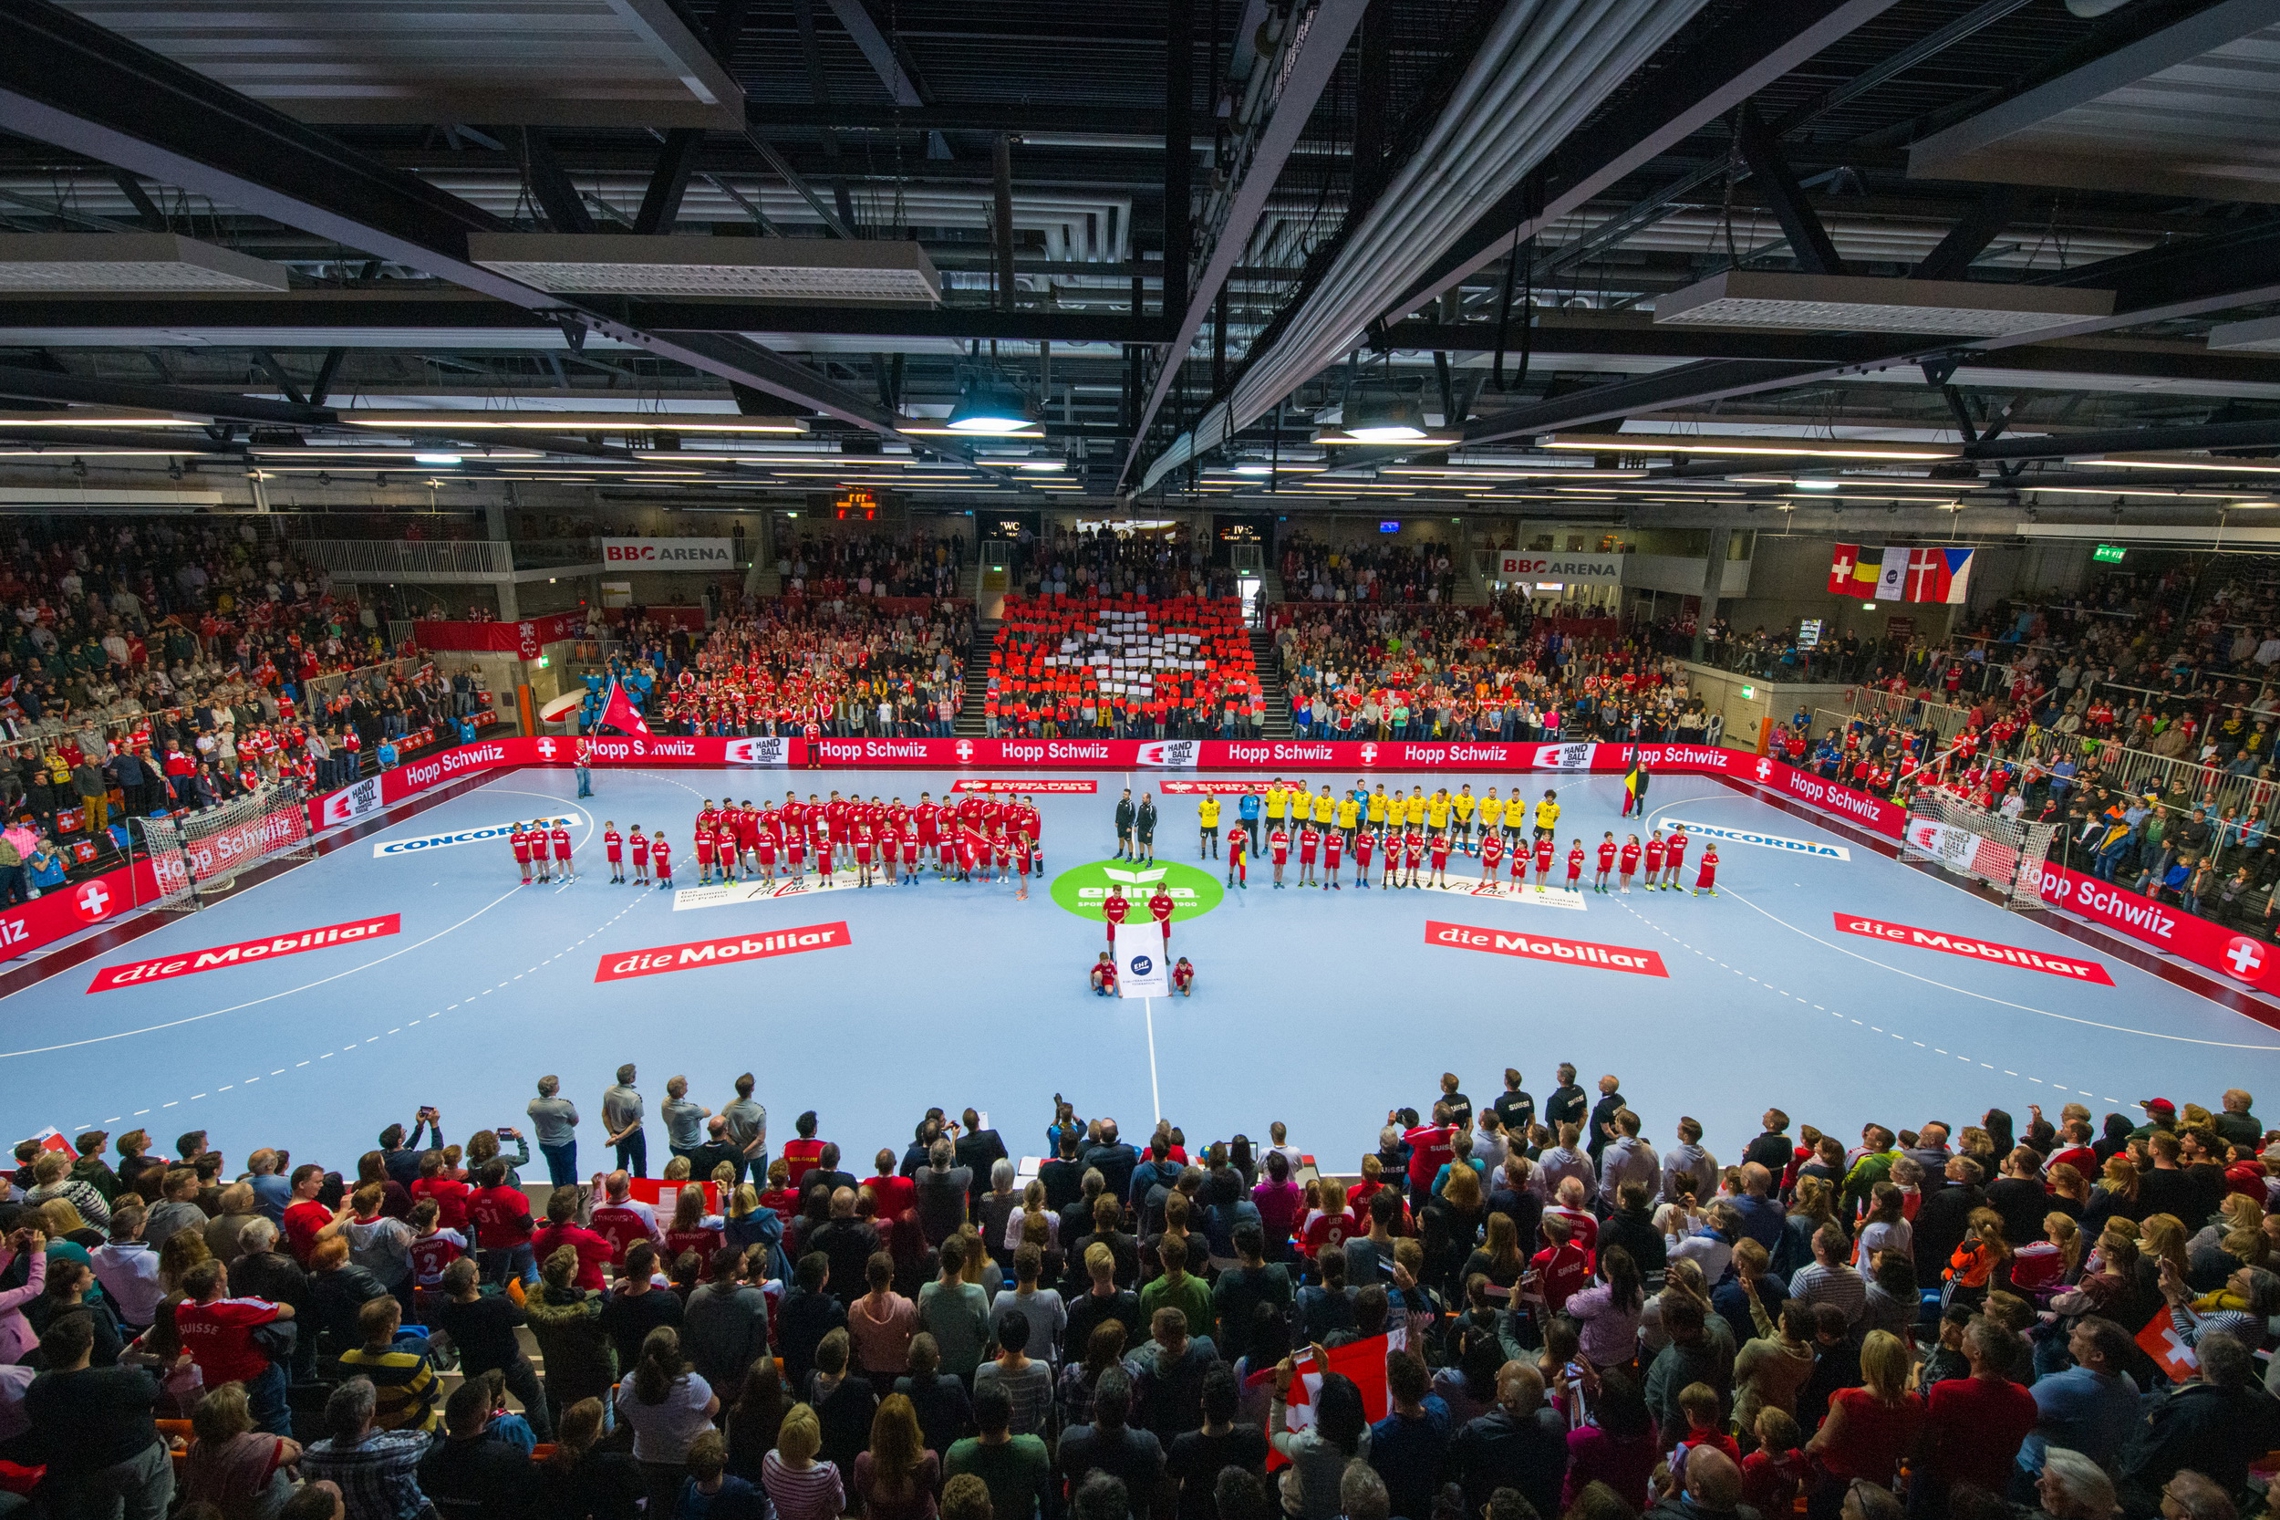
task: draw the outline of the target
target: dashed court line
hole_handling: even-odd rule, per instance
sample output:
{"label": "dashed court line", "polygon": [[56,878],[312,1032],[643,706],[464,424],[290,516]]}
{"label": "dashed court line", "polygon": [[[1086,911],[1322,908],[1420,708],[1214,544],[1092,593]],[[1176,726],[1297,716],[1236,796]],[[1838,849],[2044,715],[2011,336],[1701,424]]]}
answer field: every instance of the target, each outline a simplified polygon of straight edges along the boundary
{"label": "dashed court line", "polygon": [[[573,953],[602,934],[648,899],[644,894],[635,894],[617,913],[588,933],[532,967],[528,971],[481,991],[473,996],[487,996]],[[414,1018],[401,1025],[335,1051],[326,1051],[308,1060],[299,1061],[291,1068],[278,1068],[267,1073],[271,1078],[310,1066],[312,1062],[332,1059],[337,1054],[352,1054],[387,1037],[399,1034],[422,1022],[423,1018]],[[441,1019],[446,1014],[474,1001],[471,996],[422,1017],[427,1021]],[[184,1099],[171,1100],[158,1106],[160,1110],[207,1098],[209,1093],[201,1092]],[[215,1088],[212,1093],[228,1092],[238,1085],[250,1085],[261,1080],[260,1076],[250,1076],[237,1083]],[[134,1117],[141,1117],[154,1111],[148,1108],[134,1111]],[[119,1115],[101,1122],[107,1124],[119,1122]],[[93,1128],[92,1122],[79,1128]]]}
{"label": "dashed court line", "polygon": [[[1748,976],[1739,968],[1731,965],[1710,952],[1697,948],[1627,903],[1618,901],[1617,905],[1647,927],[1690,953],[1738,976]],[[1804,996],[1773,988],[1753,976],[1749,980],[1794,1001],[1866,1030],[1884,1034],[1896,1041],[1913,1044],[1918,1048],[1927,1048],[1922,1040],[1910,1041],[1903,1035],[1884,1030],[1881,1026],[1865,1024],[1863,1020],[1814,1002]],[[2071,1092],[2084,1096],[2099,1096],[2086,1089],[2070,1089],[2061,1082],[2044,1083],[2041,1079],[2028,1077],[2027,1081],[2049,1086],[2062,1093]],[[1976,1058],[1959,1054],[1956,1059],[1965,1064],[1973,1064]],[[1928,1047],[1943,1057],[1952,1054],[1944,1048]],[[1991,1072],[1999,1069],[1984,1061],[1975,1063]],[[2107,1095],[2100,1100],[2114,1104],[2123,1101]],[[2018,1077],[2018,1072],[2003,1070],[2005,1076]]]}

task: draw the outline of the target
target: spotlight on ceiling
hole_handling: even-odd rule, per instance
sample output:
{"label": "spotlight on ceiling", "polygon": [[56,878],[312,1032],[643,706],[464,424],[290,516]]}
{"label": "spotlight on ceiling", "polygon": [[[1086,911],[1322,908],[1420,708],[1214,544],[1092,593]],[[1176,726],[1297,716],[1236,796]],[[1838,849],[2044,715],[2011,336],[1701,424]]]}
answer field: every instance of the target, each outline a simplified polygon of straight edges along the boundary
{"label": "spotlight on ceiling", "polygon": [[970,381],[962,391],[959,400],[947,420],[947,427],[955,431],[976,434],[1007,433],[1027,427],[1034,421],[1033,411],[1021,390],[1004,380]]}
{"label": "spotlight on ceiling", "polygon": [[1428,436],[1422,407],[1417,397],[1382,388],[1361,389],[1349,396],[1343,408],[1341,431],[1348,437],[1362,443],[1387,444],[1420,441]]}

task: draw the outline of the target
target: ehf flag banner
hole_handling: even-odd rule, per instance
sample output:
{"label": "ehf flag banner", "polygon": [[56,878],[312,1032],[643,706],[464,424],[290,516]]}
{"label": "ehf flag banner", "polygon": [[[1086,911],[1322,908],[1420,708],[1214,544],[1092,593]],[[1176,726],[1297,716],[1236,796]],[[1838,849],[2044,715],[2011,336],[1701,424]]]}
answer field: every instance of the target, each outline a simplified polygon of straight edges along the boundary
{"label": "ehf flag banner", "polygon": [[1119,996],[1124,998],[1167,997],[1171,996],[1164,933],[1151,918],[1143,924],[1119,924],[1115,932],[1115,958],[1117,966]]}

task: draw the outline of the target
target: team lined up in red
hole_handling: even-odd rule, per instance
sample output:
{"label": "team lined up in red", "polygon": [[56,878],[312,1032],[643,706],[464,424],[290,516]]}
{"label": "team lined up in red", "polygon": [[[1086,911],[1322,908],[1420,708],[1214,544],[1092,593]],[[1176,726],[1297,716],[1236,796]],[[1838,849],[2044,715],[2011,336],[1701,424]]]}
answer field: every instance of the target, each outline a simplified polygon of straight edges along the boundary
{"label": "team lined up in red", "polygon": [[[835,886],[841,869],[852,869],[858,886],[917,884],[923,866],[931,864],[938,880],[1019,880],[1025,897],[1027,879],[1042,872],[1041,817],[1032,797],[969,794],[937,803],[924,791],[916,805],[832,791],[828,800],[788,792],[781,803],[706,799],[692,826],[691,846],[700,885],[746,881],[807,881],[811,864],[820,887]],[[672,886],[672,846],[662,829],[650,834],[637,822],[622,834],[613,820],[605,820],[601,837],[613,884]],[[567,861],[566,834],[558,829],[558,857]],[[516,860],[527,867],[525,846],[516,842]]]}

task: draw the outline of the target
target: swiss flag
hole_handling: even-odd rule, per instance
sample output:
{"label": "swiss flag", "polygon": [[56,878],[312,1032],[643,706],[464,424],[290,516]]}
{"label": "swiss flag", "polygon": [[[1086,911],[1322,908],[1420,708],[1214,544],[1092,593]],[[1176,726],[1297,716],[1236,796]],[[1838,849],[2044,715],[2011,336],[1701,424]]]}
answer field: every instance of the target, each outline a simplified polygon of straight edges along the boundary
{"label": "swiss flag", "polygon": [[1833,546],[1828,591],[1832,595],[1853,595],[1854,570],[1859,560],[1859,548],[1858,544],[1838,543]]}
{"label": "swiss flag", "polygon": [[2166,1304],[2158,1310],[2135,1338],[2136,1342],[2174,1383],[2189,1381],[2197,1375],[2199,1368],[2197,1356],[2176,1329],[2169,1308]]}
{"label": "swiss flag", "polygon": [[637,708],[618,682],[613,681],[597,726],[610,728],[624,734],[648,735],[650,731]]}
{"label": "swiss flag", "polygon": [[[1407,1336],[1392,1332],[1327,1350],[1327,1367],[1320,1364],[1311,1352],[1300,1352],[1296,1363],[1298,1376],[1293,1379],[1286,1402],[1287,1428],[1293,1432],[1311,1427],[1315,1419],[1314,1400],[1320,1391],[1325,1371],[1340,1374],[1355,1382],[1363,1400],[1367,1420],[1373,1424],[1386,1417],[1390,1407],[1386,1376],[1386,1360],[1391,1351],[1405,1346]],[[1268,1430],[1270,1471],[1289,1466],[1288,1460],[1272,1449],[1272,1429]]]}

